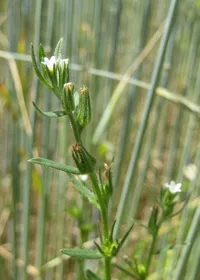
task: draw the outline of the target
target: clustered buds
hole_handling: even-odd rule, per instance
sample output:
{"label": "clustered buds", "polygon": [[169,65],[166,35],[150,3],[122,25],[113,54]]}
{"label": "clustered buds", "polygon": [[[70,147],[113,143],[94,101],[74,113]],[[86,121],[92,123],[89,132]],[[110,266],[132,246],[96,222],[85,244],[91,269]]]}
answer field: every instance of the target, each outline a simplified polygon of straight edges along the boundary
{"label": "clustered buds", "polygon": [[166,218],[173,214],[174,207],[178,202],[179,193],[181,192],[181,183],[176,184],[174,181],[172,181],[169,183],[164,184],[164,186],[161,190],[161,196],[160,200],[163,211],[163,214]]}
{"label": "clustered buds", "polygon": [[151,215],[149,219],[148,226],[149,232],[154,236],[156,235],[159,229],[159,228],[164,221],[175,215],[174,210],[175,205],[180,202],[180,199],[179,194],[181,191],[181,183],[177,184],[173,181],[169,182],[171,183],[166,183],[161,189],[160,194],[160,198],[158,201],[158,205],[155,205],[152,210]]}
{"label": "clustered buds", "polygon": [[88,88],[84,86],[80,89],[79,93],[75,93],[75,87],[73,83],[69,81],[69,58],[63,59],[62,56],[62,47],[63,39],[60,39],[55,49],[54,55],[47,59],[44,49],[42,45],[39,46],[38,55],[39,60],[39,64],[37,63],[33,46],[32,44],[31,49],[31,53],[33,66],[36,74],[41,82],[48,88],[53,92],[60,101],[63,107],[64,111],[44,112],[35,104],[34,105],[35,109],[41,114],[48,117],[60,117],[68,115],[73,128],[76,141],[81,142],[81,134],[85,126],[88,125],[91,120],[91,104],[90,99],[89,92]]}
{"label": "clustered buds", "polygon": [[[47,57],[43,57],[40,65],[41,67],[41,72],[43,76],[43,77],[49,85],[51,87],[55,90],[58,95],[63,91],[63,86],[69,79],[69,72],[68,68],[69,60],[67,59],[60,59],[55,56],[52,56],[49,60]],[[39,47],[42,48],[42,46]]]}
{"label": "clustered buds", "polygon": [[62,38],[58,43],[56,47],[54,55],[49,59],[46,56],[44,49],[42,45],[40,45],[39,50],[39,57],[40,67],[38,67],[36,60],[33,46],[32,45],[31,51],[33,66],[38,77],[41,82],[50,89],[54,92],[54,93],[59,99],[61,102],[63,93],[63,88],[64,84],[69,82],[69,60],[67,59],[62,59],[61,57],[62,45],[62,40],[63,42]]}
{"label": "clustered buds", "polygon": [[96,164],[96,159],[90,154],[87,151],[83,146],[82,144],[78,143],[76,143],[72,148],[72,156],[74,160],[77,167],[82,174],[85,174],[93,172]]}

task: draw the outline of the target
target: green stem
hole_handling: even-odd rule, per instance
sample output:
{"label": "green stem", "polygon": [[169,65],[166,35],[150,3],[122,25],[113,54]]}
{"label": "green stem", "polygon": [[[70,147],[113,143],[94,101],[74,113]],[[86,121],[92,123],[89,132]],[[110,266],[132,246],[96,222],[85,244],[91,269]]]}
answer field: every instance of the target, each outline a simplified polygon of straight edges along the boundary
{"label": "green stem", "polygon": [[[94,192],[97,196],[99,202],[103,225],[103,240],[104,242],[108,240],[109,236],[108,219],[108,208],[104,201],[101,193],[99,188],[99,184],[97,176],[95,172],[91,172],[93,173],[90,173],[90,178],[92,182],[93,186],[93,190]],[[111,258],[109,258],[105,257],[105,280],[111,280]]]}
{"label": "green stem", "polygon": [[111,258],[105,258],[105,272],[106,278],[104,279],[108,280],[111,280]]}
{"label": "green stem", "polygon": [[108,239],[109,238],[108,221],[108,213],[107,208],[105,204],[100,191],[99,186],[98,180],[95,172],[93,172],[89,174],[91,180],[93,185],[93,190],[94,192],[97,196],[99,203],[102,217],[103,225],[103,234],[104,240]]}
{"label": "green stem", "polygon": [[158,231],[157,231],[152,238],[151,246],[150,249],[148,258],[146,268],[146,278],[148,275],[148,273],[151,262],[155,247],[156,243],[156,242]]}
{"label": "green stem", "polygon": [[159,222],[158,222],[156,231],[155,232],[152,237],[152,241],[150,249],[148,258],[146,266],[146,278],[148,275],[148,273],[152,258],[152,257],[154,253],[156,242],[159,230],[161,226],[165,219],[163,215],[162,215]]}
{"label": "green stem", "polygon": [[76,122],[73,114],[71,113],[69,113],[68,116],[72,125],[72,126],[74,133],[75,138],[77,142],[82,143],[79,129]]}

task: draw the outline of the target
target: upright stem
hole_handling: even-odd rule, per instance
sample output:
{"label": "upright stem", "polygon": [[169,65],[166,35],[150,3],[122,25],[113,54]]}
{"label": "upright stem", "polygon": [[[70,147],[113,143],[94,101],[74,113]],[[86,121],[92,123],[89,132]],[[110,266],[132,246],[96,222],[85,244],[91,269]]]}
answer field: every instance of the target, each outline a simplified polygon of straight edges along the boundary
{"label": "upright stem", "polygon": [[111,280],[111,258],[105,258],[105,273],[106,277],[105,280]]}
{"label": "upright stem", "polygon": [[155,247],[156,243],[156,242],[158,231],[152,236],[152,241],[150,249],[148,258],[146,268],[146,276],[148,276],[148,273],[151,262]]}
{"label": "upright stem", "polygon": [[107,208],[104,202],[100,191],[97,177],[95,172],[93,172],[89,174],[93,185],[93,190],[96,195],[97,195],[100,206],[101,213],[102,217],[103,227],[103,232],[104,240],[108,239],[109,235],[108,224],[108,217]]}
{"label": "upright stem", "polygon": [[74,133],[75,138],[77,142],[81,143],[82,142],[81,139],[79,129],[72,113],[69,113],[68,116],[70,120]]}
{"label": "upright stem", "polygon": [[[98,179],[95,172],[90,173],[90,175],[93,186],[93,190],[96,195],[97,195],[100,207],[102,219],[103,225],[103,238],[104,242],[108,240],[109,236],[108,219],[108,210],[107,206],[104,202],[101,192],[100,192]],[[105,257],[105,280],[111,280],[111,258],[109,258]]]}
{"label": "upright stem", "polygon": [[148,258],[146,266],[146,278],[148,275],[148,273],[152,258],[152,257],[154,253],[156,242],[159,230],[162,224],[165,219],[163,215],[162,216],[160,220],[157,225],[157,228],[152,237],[152,241],[150,249]]}

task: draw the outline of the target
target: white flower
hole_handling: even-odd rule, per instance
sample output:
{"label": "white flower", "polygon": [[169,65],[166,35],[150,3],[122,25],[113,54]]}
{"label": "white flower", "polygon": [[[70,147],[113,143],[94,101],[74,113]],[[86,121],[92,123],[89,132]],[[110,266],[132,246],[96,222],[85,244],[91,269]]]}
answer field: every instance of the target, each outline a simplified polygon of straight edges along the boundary
{"label": "white flower", "polygon": [[44,61],[42,63],[48,67],[49,71],[51,71],[52,73],[54,65],[57,61],[57,58],[54,56],[53,56],[49,59],[46,57],[44,57]]}
{"label": "white flower", "polygon": [[59,59],[54,56],[53,56],[49,59],[46,57],[44,57],[44,61],[42,63],[47,66],[50,72],[53,72],[54,64],[65,63],[63,64],[67,65],[69,64],[69,60],[68,58],[66,59]]}
{"label": "white flower", "polygon": [[182,184],[180,183],[177,184],[173,181],[169,182],[171,183],[165,183],[164,186],[166,188],[172,193],[174,194],[177,193],[181,192],[181,188]]}

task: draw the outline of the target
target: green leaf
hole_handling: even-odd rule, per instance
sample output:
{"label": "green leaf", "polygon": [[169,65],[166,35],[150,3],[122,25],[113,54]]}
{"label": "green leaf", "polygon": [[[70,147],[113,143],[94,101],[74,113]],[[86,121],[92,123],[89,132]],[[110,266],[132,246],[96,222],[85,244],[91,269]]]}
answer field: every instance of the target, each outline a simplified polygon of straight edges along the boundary
{"label": "green leaf", "polygon": [[86,272],[86,276],[88,280],[100,280],[102,279],[98,277],[95,273],[90,270],[87,270]]}
{"label": "green leaf", "polygon": [[73,182],[74,186],[76,189],[80,194],[88,199],[90,203],[92,203],[95,207],[99,209],[99,205],[97,201],[96,196],[79,180],[75,178],[72,174],[76,174],[79,175],[81,174],[79,170],[77,168],[63,164],[58,163],[54,161],[43,158],[33,158],[27,161],[29,161],[29,162],[49,167],[56,169],[60,171],[63,171],[67,173],[69,178]]}
{"label": "green leaf", "polygon": [[43,112],[33,101],[33,105],[36,111],[40,114],[47,117],[52,118],[58,118],[62,117],[66,115],[66,112],[65,111],[61,111],[47,112]]}
{"label": "green leaf", "polygon": [[97,201],[96,197],[93,192],[92,192],[86,187],[85,186],[81,181],[76,179],[72,174],[68,173],[68,175],[71,181],[73,182],[74,186],[79,193],[83,196],[89,200],[89,202],[93,204],[96,208],[100,209],[99,205]]}
{"label": "green leaf", "polygon": [[128,270],[123,266],[119,265],[115,263],[112,265],[117,268],[121,271],[125,273],[125,274],[138,280],[140,280],[140,278],[134,273],[136,272],[132,273],[134,272]]}
{"label": "green leaf", "polygon": [[53,89],[45,80],[41,74],[39,69],[38,68],[34,52],[34,48],[32,43],[31,46],[31,51],[32,63],[36,74],[40,81],[47,87],[51,89]]}
{"label": "green leaf", "polygon": [[101,259],[103,256],[99,253],[100,252],[96,250],[82,249],[71,249],[63,248],[65,249],[61,249],[61,252],[66,255],[70,256],[74,258],[81,259]]}
{"label": "green leaf", "polygon": [[109,238],[110,241],[113,242],[113,235],[114,229],[116,222],[116,220],[115,220],[112,226]]}
{"label": "green leaf", "polygon": [[61,38],[58,42],[56,46],[54,54],[56,58],[57,58],[61,59],[62,57],[62,52],[63,38]]}
{"label": "green leaf", "polygon": [[76,174],[81,174],[79,170],[77,168],[63,164],[58,163],[54,161],[43,158],[33,158],[28,160],[29,162],[41,165],[62,171],[69,173]]}
{"label": "green leaf", "polygon": [[41,43],[38,50],[39,59],[41,63],[42,62],[44,58],[45,56],[46,58],[46,55],[43,47]]}
{"label": "green leaf", "polygon": [[105,254],[100,246],[94,241],[94,243],[100,253],[105,256]]}
{"label": "green leaf", "polygon": [[119,244],[115,252],[115,257],[117,254],[120,250],[126,240],[132,229],[134,225],[134,223],[125,234],[124,236],[119,243]]}
{"label": "green leaf", "polygon": [[100,226],[98,222],[97,224],[98,230],[100,241],[101,245],[103,243],[103,239]]}

